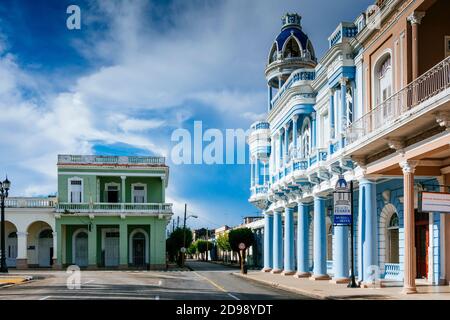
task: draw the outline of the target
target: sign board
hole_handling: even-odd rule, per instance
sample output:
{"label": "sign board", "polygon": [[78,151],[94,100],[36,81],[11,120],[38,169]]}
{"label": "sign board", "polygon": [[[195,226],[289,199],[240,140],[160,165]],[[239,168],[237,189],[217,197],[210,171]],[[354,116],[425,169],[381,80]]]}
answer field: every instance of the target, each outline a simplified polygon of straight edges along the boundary
{"label": "sign board", "polygon": [[350,201],[344,201],[342,200],[334,204],[334,224],[337,225],[351,225],[352,221],[351,212],[351,206]]}
{"label": "sign board", "polygon": [[433,212],[450,213],[450,193],[428,192],[421,192],[420,203],[419,209],[420,208],[422,212]]}
{"label": "sign board", "polygon": [[350,190],[348,187],[347,183],[342,175],[341,175],[336,183],[336,187],[334,193],[334,225],[352,225],[351,206],[351,201]]}
{"label": "sign board", "polygon": [[239,245],[239,249],[241,250],[245,250],[246,247],[244,243],[240,243]]}
{"label": "sign board", "polygon": [[180,249],[181,253],[185,253],[186,252],[186,248],[183,247]]}

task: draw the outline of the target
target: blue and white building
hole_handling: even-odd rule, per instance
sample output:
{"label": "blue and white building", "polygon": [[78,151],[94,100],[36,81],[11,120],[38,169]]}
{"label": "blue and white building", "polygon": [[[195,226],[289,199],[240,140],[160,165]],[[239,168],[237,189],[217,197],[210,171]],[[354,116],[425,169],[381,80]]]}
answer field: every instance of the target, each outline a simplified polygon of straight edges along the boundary
{"label": "blue and white building", "polygon": [[[401,61],[395,57],[384,63],[369,60],[366,56],[374,36],[382,36],[394,26],[385,27],[393,15],[410,15],[416,8],[406,7],[402,1],[389,0],[382,1],[376,17],[381,19],[381,31],[370,27],[374,17],[366,12],[353,21],[340,23],[328,39],[329,48],[321,60],[316,57],[312,41],[302,29],[301,15],[288,12],[282,19],[282,28],[271,46],[265,70],[268,94],[266,119],[253,123],[248,141],[251,158],[251,194],[249,201],[264,213],[264,271],[320,280],[328,279],[336,283],[348,281],[350,273],[350,226],[333,225],[333,192],[340,174],[348,181],[353,181],[355,269],[358,280],[364,284],[372,283],[375,279],[405,281],[405,288],[414,293],[416,276],[432,284],[442,284],[449,280],[444,245],[450,248],[450,234],[444,232],[450,225],[447,213],[420,213],[418,201],[421,190],[442,191],[443,173],[433,174],[418,172],[415,177],[408,168],[421,165],[406,157],[410,149],[421,150],[425,137],[408,140],[409,132],[401,136],[404,140],[398,139],[396,135],[374,136],[392,129],[391,122],[409,128],[415,126],[403,119],[401,113],[392,118],[393,104],[384,105],[380,113],[378,105],[387,101],[392,94],[408,84],[408,77],[399,85],[377,78],[375,82],[367,80],[374,74],[398,74],[394,61]],[[415,231],[423,221],[427,240],[411,238],[411,220],[405,221],[406,211],[415,215]],[[427,140],[448,137],[448,132],[433,118],[434,133],[427,136]],[[372,104],[366,103],[371,90],[380,90],[385,95]],[[410,255],[412,241],[417,250],[425,250],[427,254]],[[427,259],[425,270],[412,264],[423,258]],[[380,66],[384,73],[378,73],[371,65]],[[443,91],[449,96],[448,84],[444,84]],[[360,124],[370,116],[373,122]],[[394,171],[394,157],[400,157]],[[391,166],[380,164],[384,161],[391,161]],[[405,25],[411,26],[405,17]],[[406,196],[405,189],[412,190]],[[416,129],[427,127],[421,124]]]}

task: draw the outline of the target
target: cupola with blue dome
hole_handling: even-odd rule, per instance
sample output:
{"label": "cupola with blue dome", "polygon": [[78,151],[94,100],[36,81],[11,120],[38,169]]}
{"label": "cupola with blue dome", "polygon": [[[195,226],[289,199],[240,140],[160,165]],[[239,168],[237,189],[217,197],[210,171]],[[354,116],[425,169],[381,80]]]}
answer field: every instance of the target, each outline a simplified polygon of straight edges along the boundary
{"label": "cupola with blue dome", "polygon": [[281,31],[275,40],[270,51],[268,59],[268,64],[266,68],[266,76],[269,86],[279,89],[292,72],[300,68],[315,68],[317,61],[312,44],[307,35],[303,32],[301,24],[301,16],[296,13],[286,13],[282,18],[282,26]]}

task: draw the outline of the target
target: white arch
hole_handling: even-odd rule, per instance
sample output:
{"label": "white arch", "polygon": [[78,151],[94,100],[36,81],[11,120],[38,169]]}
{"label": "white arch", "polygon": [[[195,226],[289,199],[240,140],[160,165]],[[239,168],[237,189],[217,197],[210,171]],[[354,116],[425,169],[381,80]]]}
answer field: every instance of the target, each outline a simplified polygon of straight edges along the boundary
{"label": "white arch", "polygon": [[83,232],[87,234],[89,238],[88,228],[79,228],[73,233],[72,238],[72,264],[75,264],[76,256],[76,238],[78,234]]}
{"label": "white arch", "polygon": [[304,49],[301,44],[299,40],[294,34],[291,34],[285,41],[283,45],[283,47],[281,53],[284,58],[284,56],[287,44],[289,43],[291,39],[295,39],[294,40],[297,44],[299,48],[300,54],[301,56],[301,53]]}
{"label": "white arch", "polygon": [[384,273],[385,269],[386,258],[388,255],[387,249],[388,250],[387,246],[387,233],[386,231],[391,218],[394,214],[398,214],[396,209],[394,205],[388,202],[383,208],[380,215],[378,228],[379,230],[379,260],[381,272]]}
{"label": "white arch", "polygon": [[140,232],[144,234],[145,240],[145,253],[144,257],[145,263],[149,264],[149,236],[147,232],[143,229],[141,228],[137,228],[132,231],[129,236],[129,263],[131,264],[133,263],[133,259],[132,255],[133,245],[132,241],[133,237],[135,234]]}

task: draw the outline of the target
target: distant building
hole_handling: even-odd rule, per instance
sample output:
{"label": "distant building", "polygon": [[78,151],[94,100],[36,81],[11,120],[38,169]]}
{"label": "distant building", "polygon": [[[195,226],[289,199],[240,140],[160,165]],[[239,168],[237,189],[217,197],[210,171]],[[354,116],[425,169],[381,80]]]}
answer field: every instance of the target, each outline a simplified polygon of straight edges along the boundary
{"label": "distant building", "polygon": [[168,183],[169,169],[162,157],[59,155],[58,160],[58,198],[8,198],[6,202],[6,225],[8,265],[20,269],[31,267],[50,267],[59,268],[74,264],[89,268],[118,268],[137,267],[155,269],[165,268],[166,259],[165,229],[172,216],[172,204],[165,203],[165,190]]}

